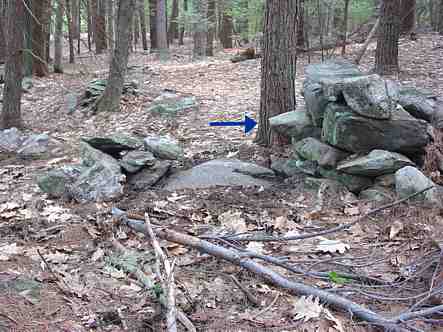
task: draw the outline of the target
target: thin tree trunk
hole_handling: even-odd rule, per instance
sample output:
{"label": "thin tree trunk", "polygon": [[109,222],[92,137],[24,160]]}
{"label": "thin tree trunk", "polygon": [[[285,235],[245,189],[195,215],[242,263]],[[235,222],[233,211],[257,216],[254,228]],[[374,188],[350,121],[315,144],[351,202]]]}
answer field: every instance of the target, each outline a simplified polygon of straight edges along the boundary
{"label": "thin tree trunk", "polygon": [[443,35],[443,0],[440,0],[439,9],[439,13],[438,30],[440,35]]}
{"label": "thin tree trunk", "polygon": [[91,0],[86,0],[87,10],[87,25],[88,43],[88,49],[90,53],[92,50],[93,31],[92,18]]}
{"label": "thin tree trunk", "polygon": [[143,50],[148,50],[147,35],[146,19],[145,14],[145,4],[144,0],[139,0],[137,6],[140,19],[141,34],[142,44]]}
{"label": "thin tree trunk", "polygon": [[305,21],[304,12],[304,1],[306,0],[300,0],[298,1],[297,20],[297,32],[296,30],[297,36],[297,46],[303,48],[305,47],[305,38],[304,19]]}
{"label": "thin tree trunk", "polygon": [[[179,40],[179,45],[184,45],[184,40],[185,26],[184,22],[182,22],[182,26],[180,27]],[[184,17],[187,17],[188,7],[188,0],[183,0],[183,7]]]}
{"label": "thin tree trunk", "polygon": [[5,29],[7,26],[5,21],[6,17],[2,14],[0,14],[0,63],[5,63],[6,59],[7,52],[6,47],[6,36]]}
{"label": "thin tree trunk", "polygon": [[367,49],[372,39],[375,35],[378,30],[380,23],[381,20],[380,17],[378,17],[367,38],[357,55],[357,56],[354,62],[356,63],[354,64],[359,64]]}
{"label": "thin tree trunk", "polygon": [[136,50],[139,42],[140,36],[140,24],[139,20],[140,16],[138,15],[134,15],[133,18],[133,35],[134,49]]}
{"label": "thin tree trunk", "polygon": [[150,20],[149,19],[150,29],[150,49],[151,53],[156,51],[158,49],[157,34],[157,0],[149,0]]}
{"label": "thin tree trunk", "polygon": [[49,5],[48,0],[42,0],[40,1],[33,1],[33,14],[32,31],[32,35],[33,69],[35,74],[40,77],[49,76],[49,71],[48,66],[46,60],[46,45],[47,41],[46,30],[48,21],[46,16],[48,12],[47,6]]}
{"label": "thin tree trunk", "polygon": [[282,113],[294,110],[296,106],[295,87],[296,65],[296,27],[297,1],[277,0],[267,0],[264,15],[264,42],[261,72],[261,88],[260,109],[259,113],[260,123],[256,140],[260,144],[267,146],[277,143],[281,143],[286,142],[282,136],[272,133],[269,124],[269,118]]}
{"label": "thin tree trunk", "polygon": [[198,59],[206,56],[207,40],[207,24],[206,20],[207,14],[207,5],[206,0],[194,0],[194,4],[193,2],[195,12],[194,15],[194,42],[193,55],[194,59]]}
{"label": "thin tree trunk", "polygon": [[219,37],[223,48],[232,48],[233,46],[232,36],[233,32],[233,21],[232,16],[230,12],[232,4],[231,5],[231,0],[228,0],[224,2],[224,6],[222,14],[222,22],[221,26],[220,35]]}
{"label": "thin tree trunk", "polygon": [[206,55],[209,56],[213,56],[214,54],[214,50],[213,43],[215,35],[216,21],[215,4],[215,0],[208,0],[207,22],[208,22],[207,42]]}
{"label": "thin tree trunk", "polygon": [[69,63],[73,64],[75,62],[74,47],[74,36],[72,24],[71,5],[71,0],[66,0],[66,14],[68,29],[68,33],[69,53]]}
{"label": "thin tree trunk", "polygon": [[238,33],[239,31],[241,37],[241,41],[244,43],[248,43],[249,41],[249,22],[248,17],[249,7],[248,0],[242,0],[239,2],[239,6],[241,10],[240,18],[239,16],[238,21]]}
{"label": "thin tree trunk", "polygon": [[342,41],[343,43],[341,53],[343,57],[346,53],[346,48],[348,29],[348,22],[349,6],[350,0],[345,0],[344,7],[343,27],[343,31],[342,32],[343,39]]}
{"label": "thin tree trunk", "polygon": [[96,108],[97,112],[106,111],[118,111],[120,108],[120,103],[127,66],[129,54],[129,28],[132,23],[132,16],[135,9],[135,0],[120,0],[118,9],[117,18],[118,25],[116,43],[110,67],[110,73],[105,90],[102,96],[98,101]]}
{"label": "thin tree trunk", "polygon": [[23,0],[17,0],[10,3],[8,13],[9,18],[8,31],[8,51],[5,72],[5,85],[3,95],[3,107],[0,116],[0,127],[4,129],[13,127],[22,128],[21,107],[22,84],[23,74],[23,49],[24,41],[23,28],[25,25],[25,8]]}
{"label": "thin tree trunk", "polygon": [[111,53],[114,47],[114,38],[115,40],[114,31],[114,0],[108,0],[107,7],[107,33],[109,48],[109,49]]}
{"label": "thin tree trunk", "polygon": [[169,20],[168,39],[168,43],[171,44],[173,43],[174,39],[178,37],[178,21],[177,23],[179,10],[178,4],[178,0],[173,0],[172,3],[172,9],[171,16]]}
{"label": "thin tree trunk", "polygon": [[400,15],[400,32],[405,34],[409,34],[415,30],[416,22],[416,0],[401,0]]}
{"label": "thin tree trunk", "polygon": [[58,0],[56,12],[55,26],[54,39],[54,73],[63,73],[62,59],[63,47],[63,25],[64,5],[63,0]]}
{"label": "thin tree trunk", "polygon": [[168,49],[167,32],[167,21],[166,4],[166,0],[157,0],[156,13],[157,13],[156,18],[157,45],[158,51],[161,53],[167,53]]}
{"label": "thin tree trunk", "polygon": [[[25,9],[25,24],[24,28],[25,38],[25,49],[32,50],[33,46],[33,40],[32,36],[33,30],[33,25],[34,19],[31,14],[30,10]],[[34,58],[31,52],[24,52],[24,76],[28,77],[33,75],[33,70]],[[25,0],[26,8],[32,8],[32,0]]]}
{"label": "thin tree trunk", "polygon": [[80,37],[80,27],[79,23],[80,9],[80,1],[82,0],[71,0],[71,9],[72,17],[73,31],[73,35],[75,39],[79,39]]}
{"label": "thin tree trunk", "polygon": [[48,2],[47,4],[45,16],[46,20],[44,29],[45,29],[46,36],[45,51],[45,60],[48,65],[51,61],[50,54],[50,41],[52,25],[52,0],[45,0]]}
{"label": "thin tree trunk", "polygon": [[96,0],[97,5],[95,21],[95,30],[96,36],[95,40],[96,44],[96,54],[101,54],[105,50],[107,46],[106,35],[106,11],[105,0]]}
{"label": "thin tree trunk", "polygon": [[398,9],[400,4],[400,0],[383,0],[381,11],[381,16],[380,27],[377,42],[375,61],[375,71],[380,74],[390,74],[399,71],[398,58],[398,44],[400,29],[400,17]]}
{"label": "thin tree trunk", "polygon": [[77,23],[78,25],[78,30],[77,49],[77,54],[80,55],[81,51],[81,26],[82,8],[82,2],[86,1],[84,0],[79,0]]}

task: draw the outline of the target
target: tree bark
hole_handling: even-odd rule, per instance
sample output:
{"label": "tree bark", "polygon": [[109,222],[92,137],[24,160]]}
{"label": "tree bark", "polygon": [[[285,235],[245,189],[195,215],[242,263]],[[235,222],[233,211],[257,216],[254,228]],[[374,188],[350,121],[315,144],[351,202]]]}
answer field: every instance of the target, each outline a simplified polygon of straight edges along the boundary
{"label": "tree bark", "polygon": [[207,26],[207,0],[194,0],[193,4],[194,6],[194,28],[193,26],[194,33],[193,37],[194,41],[193,54],[194,59],[199,59],[206,56],[207,40],[207,35],[208,31]]}
{"label": "tree bark", "polygon": [[439,9],[439,13],[438,30],[440,35],[443,35],[443,0],[440,0]]}
{"label": "tree bark", "polygon": [[238,19],[238,32],[241,36],[241,40],[244,44],[249,42],[249,22],[248,18],[249,12],[249,7],[248,0],[241,0],[238,4],[240,8],[241,12],[240,16]]}
{"label": "tree bark", "polygon": [[269,124],[269,118],[282,113],[295,110],[296,105],[295,90],[296,62],[297,58],[296,53],[296,47],[297,1],[277,0],[267,0],[265,5],[264,22],[264,43],[262,59],[261,76],[261,90],[258,133],[256,138],[256,142],[263,145],[268,146],[278,143],[282,143],[286,141],[282,136],[272,133]]}
{"label": "tree bark", "polygon": [[80,1],[82,0],[71,0],[71,12],[72,16],[73,32],[73,36],[75,39],[79,39],[80,37],[80,27],[79,23],[80,9],[81,4]]}
{"label": "tree bark", "polygon": [[220,34],[219,38],[224,49],[225,48],[232,48],[233,46],[232,36],[233,32],[233,19],[231,14],[230,11],[232,5],[231,0],[226,0],[224,3],[224,7],[222,13],[222,20]]}
{"label": "tree bark", "polygon": [[207,20],[208,24],[207,40],[206,55],[209,56],[213,56],[214,54],[214,50],[213,43],[215,35],[216,23],[215,1],[216,0],[208,0]]}
{"label": "tree bark", "polygon": [[96,39],[95,37],[96,50],[96,54],[101,54],[107,48],[106,31],[106,11],[105,0],[96,0],[97,9],[96,7],[95,27]]}
{"label": "tree bark", "polygon": [[75,62],[74,47],[74,35],[72,23],[71,2],[71,0],[66,0],[66,14],[68,29],[68,33],[69,53],[69,63],[73,64]]}
{"label": "tree bark", "polygon": [[62,59],[63,45],[62,40],[63,42],[63,25],[64,5],[63,0],[58,0],[57,4],[56,13],[55,23],[54,40],[54,73],[63,73]]}
{"label": "tree bark", "polygon": [[32,26],[32,41],[33,63],[33,70],[35,74],[40,77],[49,76],[49,71],[48,66],[46,60],[47,29],[48,25],[48,18],[47,16],[49,12],[48,9],[49,4],[48,0],[42,0],[38,1],[33,1],[32,4],[33,15]]}
{"label": "tree bark", "polygon": [[157,48],[160,53],[167,53],[168,49],[167,30],[167,19],[166,4],[166,0],[157,0],[156,13],[156,21],[157,43]]}
{"label": "tree bark", "polygon": [[6,18],[1,12],[0,15],[0,63],[4,63],[6,60],[7,51],[6,48],[6,36],[5,29],[7,26],[7,24],[5,24]]}
{"label": "tree bark", "polygon": [[142,44],[143,50],[148,50],[147,35],[146,19],[145,14],[145,4],[144,0],[139,0],[137,5],[140,19],[141,34]]}
{"label": "tree bark", "polygon": [[[25,0],[25,23],[24,29],[25,37],[25,49],[32,50],[33,46],[33,40],[32,36],[34,19],[30,11],[26,9],[27,8],[32,8],[32,0]],[[24,76],[28,77],[33,75],[33,68],[34,58],[31,52],[26,51],[28,52],[24,52]]]}
{"label": "tree bark", "polygon": [[343,57],[346,53],[346,48],[348,29],[348,20],[349,8],[349,4],[350,0],[345,0],[344,9],[342,35],[342,42],[343,42],[341,54],[342,54]]}
{"label": "tree bark", "polygon": [[306,0],[298,0],[297,19],[297,28],[296,32],[297,34],[297,46],[303,48],[305,47],[305,38],[304,19],[305,21],[304,12],[304,8],[305,6],[304,1]]}
{"label": "tree bark", "polygon": [[134,50],[136,50],[140,37],[140,16],[138,15],[134,15],[133,18],[133,40]]}
{"label": "tree bark", "polygon": [[157,19],[157,0],[149,0],[150,18],[149,22],[150,24],[150,53],[154,52],[158,49],[157,36],[157,23],[156,25]]}
{"label": "tree bark", "polygon": [[120,103],[127,66],[129,54],[129,28],[132,23],[132,16],[135,9],[135,0],[120,0],[117,15],[117,23],[118,25],[116,42],[110,68],[110,72],[105,90],[102,96],[98,101],[96,107],[97,112],[106,111],[118,111],[120,108]]}
{"label": "tree bark", "polygon": [[[179,37],[179,45],[184,45],[184,41],[185,25],[183,21],[182,24],[180,28]],[[183,0],[183,9],[184,17],[187,17],[188,7],[188,0]]]}
{"label": "tree bark", "polygon": [[415,30],[416,24],[416,0],[401,0],[400,15],[400,20],[401,24],[400,28],[400,32],[405,34],[409,34]]}
{"label": "tree bark", "polygon": [[359,64],[369,45],[369,44],[374,36],[377,32],[380,25],[380,17],[378,17],[367,38],[360,50],[357,54],[355,61],[354,60],[355,64]]}
{"label": "tree bark", "polygon": [[109,49],[111,53],[114,47],[114,41],[115,37],[114,32],[114,0],[108,0],[107,7],[107,32],[109,48]]}
{"label": "tree bark", "polygon": [[400,0],[383,0],[381,11],[380,26],[378,35],[375,62],[375,71],[381,75],[390,74],[399,71],[398,58],[398,44],[400,29],[400,18],[398,9],[400,4]]}
{"label": "tree bark", "polygon": [[91,5],[91,0],[86,0],[87,12],[87,24],[88,44],[88,49],[90,53],[92,50],[93,33],[95,33],[93,31],[92,14],[93,16]]}
{"label": "tree bark", "polygon": [[4,129],[13,127],[22,128],[21,107],[22,84],[23,74],[23,53],[24,39],[23,28],[25,25],[25,8],[23,0],[10,1],[8,13],[9,21],[7,34],[8,38],[8,49],[6,66],[5,71],[5,85],[3,95],[3,107],[0,116],[0,127]]}
{"label": "tree bark", "polygon": [[178,4],[178,0],[173,0],[172,3],[172,7],[171,16],[169,21],[168,38],[168,44],[172,44],[174,39],[178,37],[178,24],[177,20],[178,20],[179,9]]}

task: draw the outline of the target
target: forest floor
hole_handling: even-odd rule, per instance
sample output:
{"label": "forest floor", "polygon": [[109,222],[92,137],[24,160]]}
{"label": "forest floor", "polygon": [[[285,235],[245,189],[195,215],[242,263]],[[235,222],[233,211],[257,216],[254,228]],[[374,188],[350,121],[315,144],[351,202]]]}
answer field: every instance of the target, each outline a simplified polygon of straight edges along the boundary
{"label": "forest floor", "polygon": [[[23,114],[27,130],[51,135],[51,154],[42,159],[24,160],[9,156],[0,160],[0,259],[0,331],[163,331],[164,327],[158,306],[134,276],[117,268],[115,238],[128,249],[140,268],[145,267],[148,275],[153,261],[153,253],[148,240],[126,229],[112,226],[110,208],[115,206],[139,215],[149,212],[152,220],[183,232],[198,235],[210,230],[220,231],[228,224],[248,230],[266,228],[282,234],[315,231],[353,221],[373,207],[372,203],[361,201],[339,204],[333,198],[319,210],[316,194],[296,181],[287,181],[268,189],[220,188],[172,193],[157,189],[147,192],[127,192],[121,200],[109,203],[83,204],[48,199],[37,187],[35,177],[54,167],[77,161],[79,140],[83,136],[105,135],[121,131],[143,136],[150,134],[171,134],[183,144],[189,165],[212,159],[231,156],[265,165],[270,154],[287,155],[286,149],[268,151],[253,144],[253,135],[245,136],[240,128],[212,128],[207,123],[222,119],[240,119],[246,113],[256,118],[259,106],[260,86],[260,60],[251,60],[233,64],[228,60],[236,51],[218,51],[215,57],[199,62],[191,62],[191,45],[182,47],[173,47],[170,59],[164,62],[149,53],[135,52],[131,55],[128,79],[139,82],[141,96],[124,98],[121,112],[86,116],[80,111],[67,115],[68,93],[81,93],[92,78],[106,78],[107,55],[99,56],[83,52],[75,65],[66,65],[66,72],[45,78],[33,78],[33,87],[23,97]],[[346,280],[290,274],[280,267],[275,270],[295,280],[339,293],[349,292],[350,299],[386,316],[405,311],[421,293],[428,291],[431,283],[443,282],[443,272],[430,263],[439,252],[437,244],[443,231],[443,212],[407,203],[379,212],[348,230],[326,237],[343,249],[341,253],[318,250],[319,238],[284,243],[250,244],[248,248],[276,257],[287,256],[291,264],[310,271],[342,271],[371,277],[387,282],[389,286],[360,285]],[[178,305],[193,322],[198,331],[368,331],[374,328],[351,318],[347,313],[330,308],[330,316],[315,317],[318,306],[314,300],[306,300],[304,317],[314,315],[306,322],[294,308],[299,298],[272,286],[241,268],[178,245],[161,242],[176,261],[175,273]],[[419,36],[418,41],[400,40],[400,74],[394,78],[405,84],[428,89],[443,96],[443,36],[428,34]],[[199,103],[198,109],[183,111],[174,119],[148,114],[149,103],[165,89],[176,90],[179,94],[195,96]],[[298,58],[296,88],[300,91],[308,58],[306,54]],[[365,71],[372,68],[375,44],[371,44],[361,66]],[[259,305],[252,304],[233,280],[232,275],[259,300]],[[442,327],[418,319],[413,323],[425,331],[441,331]],[[310,56],[311,62],[321,62],[320,53]],[[16,292],[4,285],[18,284]],[[348,48],[350,59],[357,46]],[[304,101],[298,92],[297,101],[301,105]]]}

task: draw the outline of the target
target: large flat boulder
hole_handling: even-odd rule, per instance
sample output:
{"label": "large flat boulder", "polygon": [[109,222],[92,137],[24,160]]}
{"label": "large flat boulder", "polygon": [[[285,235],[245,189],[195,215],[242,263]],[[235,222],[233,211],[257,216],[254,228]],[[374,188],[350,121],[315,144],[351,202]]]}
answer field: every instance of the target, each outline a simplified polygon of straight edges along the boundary
{"label": "large flat boulder", "polygon": [[423,120],[416,119],[410,115],[400,107],[393,112],[390,120],[380,120],[364,117],[353,112],[349,107],[334,103],[330,103],[327,108],[323,124],[322,140],[334,146],[347,151],[358,153],[364,153],[376,149],[392,151],[402,153],[410,157],[424,154],[424,149],[430,141],[430,137],[428,133],[428,124]]}
{"label": "large flat boulder", "polygon": [[311,137],[308,137],[304,139],[297,142],[293,145],[295,152],[301,157],[306,160],[313,161],[317,162],[320,166],[331,167],[335,167],[338,162],[347,157],[349,153],[340,150],[336,148],[322,142],[315,138]]}
{"label": "large flat boulder", "polygon": [[87,137],[82,138],[83,141],[87,143],[94,148],[112,156],[118,157],[120,152],[125,151],[135,150],[142,146],[143,146],[143,140],[141,139],[125,133],[117,133],[112,135],[107,136]]}
{"label": "large flat boulder", "polygon": [[191,189],[208,188],[218,186],[241,186],[245,187],[258,186],[269,187],[272,183],[266,179],[274,176],[274,172],[267,168],[259,166],[255,164],[233,159],[234,160],[227,159],[225,160],[213,160],[199,165],[187,170],[176,173],[166,180],[163,188],[171,191],[183,189]]}
{"label": "large flat boulder", "polygon": [[149,136],[144,139],[144,144],[145,150],[149,151],[153,153],[155,157],[162,159],[169,160],[178,160],[184,158],[184,152],[182,148],[177,141],[171,138],[163,136]]}
{"label": "large flat boulder", "polygon": [[314,136],[315,137],[320,137],[321,131],[318,127],[314,126],[312,122],[305,109],[301,107],[301,109],[294,111],[287,112],[270,118],[269,122],[271,129],[288,137],[294,138],[294,140],[300,140],[306,137]]}
{"label": "large flat boulder", "polygon": [[382,176],[380,175],[395,173],[397,170],[406,166],[415,166],[415,164],[408,158],[398,153],[381,150],[374,150],[364,156],[355,157],[351,159],[344,160],[337,165],[337,170],[350,174],[372,177]]}

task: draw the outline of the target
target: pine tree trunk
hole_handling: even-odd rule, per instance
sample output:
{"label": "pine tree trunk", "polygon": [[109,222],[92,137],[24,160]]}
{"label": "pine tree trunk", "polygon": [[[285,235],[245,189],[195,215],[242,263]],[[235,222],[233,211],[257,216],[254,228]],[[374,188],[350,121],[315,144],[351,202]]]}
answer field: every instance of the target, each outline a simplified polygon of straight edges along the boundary
{"label": "pine tree trunk", "polygon": [[349,8],[349,4],[350,0],[345,0],[344,8],[344,12],[342,34],[342,49],[341,53],[343,57],[346,53],[346,48],[348,29],[348,20]]}
{"label": "pine tree trunk", "polygon": [[168,44],[172,44],[174,39],[178,37],[178,21],[177,23],[178,17],[179,8],[178,5],[178,0],[173,0],[172,3],[172,8],[171,17],[169,21],[168,38]]}
{"label": "pine tree trunk", "polygon": [[6,36],[5,29],[7,25],[5,23],[5,16],[0,13],[0,63],[4,63],[6,60]]}
{"label": "pine tree trunk", "polygon": [[95,40],[96,44],[96,54],[101,54],[105,50],[107,46],[106,35],[106,11],[105,0],[97,0],[96,3],[97,5],[95,21],[95,30],[96,36]]}
{"label": "pine tree trunk", "polygon": [[10,0],[8,13],[9,21],[7,34],[8,38],[8,52],[5,73],[5,83],[3,95],[3,107],[0,116],[0,128],[10,128],[14,127],[18,128],[22,128],[21,107],[22,84],[23,74],[23,51],[24,41],[23,28],[25,25],[25,8],[23,0]]}
{"label": "pine tree trunk", "polygon": [[231,6],[231,0],[227,0],[224,2],[224,6],[222,14],[222,20],[220,34],[219,38],[224,49],[225,48],[232,48],[233,46],[232,36],[233,32],[233,21],[232,16],[230,12]]}
{"label": "pine tree trunk", "polygon": [[135,9],[135,0],[120,0],[117,15],[117,23],[118,25],[116,42],[110,68],[110,72],[105,90],[102,96],[98,101],[96,108],[96,112],[109,111],[119,111],[120,107],[120,103],[127,66],[129,54],[129,32],[132,21],[132,16]]}
{"label": "pine tree trunk", "polygon": [[267,146],[278,143],[285,142],[284,138],[276,134],[272,133],[269,124],[269,118],[282,113],[295,110],[296,105],[295,90],[296,62],[296,23],[297,1],[277,0],[267,0],[264,15],[264,42],[261,73],[261,91],[258,133],[256,139],[258,143]]}
{"label": "pine tree trunk", "polygon": [[48,66],[46,60],[47,27],[48,19],[47,15],[49,11],[47,6],[49,5],[48,0],[43,0],[39,1],[33,1],[33,15],[37,18],[32,20],[32,37],[33,67],[34,73],[39,77],[49,76],[49,71]]}
{"label": "pine tree trunk", "polygon": [[[34,19],[31,14],[30,10],[25,9],[25,24],[24,28],[25,38],[25,48],[28,50],[32,50],[33,46],[33,40],[32,36]],[[31,52],[24,52],[24,76],[28,77],[33,75],[33,68],[34,58]],[[32,8],[32,0],[25,0],[25,4],[26,4],[25,8]]]}
{"label": "pine tree trunk", "polygon": [[62,59],[63,45],[62,40],[63,42],[63,25],[64,5],[63,0],[58,0],[57,4],[56,13],[55,23],[54,40],[54,73],[63,73]]}
{"label": "pine tree trunk", "polygon": [[438,30],[440,35],[443,35],[443,0],[440,0],[439,9],[439,13]]}
{"label": "pine tree trunk", "polygon": [[80,38],[80,31],[78,21],[79,23],[79,16],[80,0],[71,0],[71,10],[72,16],[73,30],[74,38],[76,39]]}
{"label": "pine tree trunk", "polygon": [[149,22],[150,24],[150,53],[154,52],[158,49],[157,36],[157,23],[156,25],[157,19],[157,0],[149,0],[150,18]]}
{"label": "pine tree trunk", "polygon": [[194,6],[194,33],[193,37],[194,41],[193,54],[194,59],[198,59],[206,56],[207,40],[207,24],[206,20],[207,14],[207,0],[194,0],[193,4]]}
{"label": "pine tree trunk", "polygon": [[240,33],[241,39],[243,43],[248,43],[249,41],[249,22],[248,17],[249,7],[248,0],[242,0],[239,2],[239,6],[241,10],[241,14],[238,20],[238,32]]}
{"label": "pine tree trunk", "polygon": [[304,12],[304,1],[306,0],[298,0],[297,19],[297,32],[296,30],[297,36],[297,46],[303,48],[305,47],[305,38],[304,19],[305,21]]}
{"label": "pine tree trunk", "polygon": [[114,38],[115,40],[114,31],[114,0],[108,0],[107,7],[107,35],[110,52],[112,52],[112,51],[114,47]]}
{"label": "pine tree trunk", "polygon": [[139,0],[138,3],[138,11],[140,19],[141,33],[142,44],[143,50],[148,50],[147,35],[146,19],[145,14],[145,4],[144,0]]}
{"label": "pine tree trunk", "polygon": [[[180,29],[179,38],[179,45],[184,45],[184,40],[185,26],[183,23]],[[185,18],[187,16],[188,8],[188,0],[183,0],[183,10]]]}
{"label": "pine tree trunk", "polygon": [[139,42],[140,36],[140,24],[139,20],[140,16],[138,15],[134,15],[133,18],[133,41],[134,49],[136,50]]}
{"label": "pine tree trunk", "polygon": [[156,13],[156,17],[157,47],[158,51],[163,54],[167,53],[168,49],[167,30],[167,19],[166,4],[166,0],[157,0]]}
{"label": "pine tree trunk", "polygon": [[399,0],[383,0],[381,8],[381,15],[379,31],[377,42],[375,61],[375,71],[380,74],[390,74],[399,71],[398,58],[398,44],[400,28],[400,16],[398,10],[400,2]]}
{"label": "pine tree trunk", "polygon": [[208,0],[207,22],[208,22],[207,42],[206,55],[209,56],[213,56],[214,54],[214,50],[213,43],[215,35],[216,23],[215,1],[216,0]]}
{"label": "pine tree trunk", "polygon": [[91,0],[87,0],[86,4],[87,8],[87,31],[88,37],[87,35],[88,41],[88,49],[91,53],[92,49],[93,33],[92,14],[93,16],[91,5]]}
{"label": "pine tree trunk", "polygon": [[416,0],[401,0],[400,19],[400,25],[401,23],[400,31],[401,33],[408,34],[414,31],[415,30],[416,22]]}
{"label": "pine tree trunk", "polygon": [[75,62],[74,47],[74,33],[72,23],[71,4],[71,0],[66,0],[66,9],[65,7],[68,29],[68,33],[69,53],[69,63],[73,64]]}

